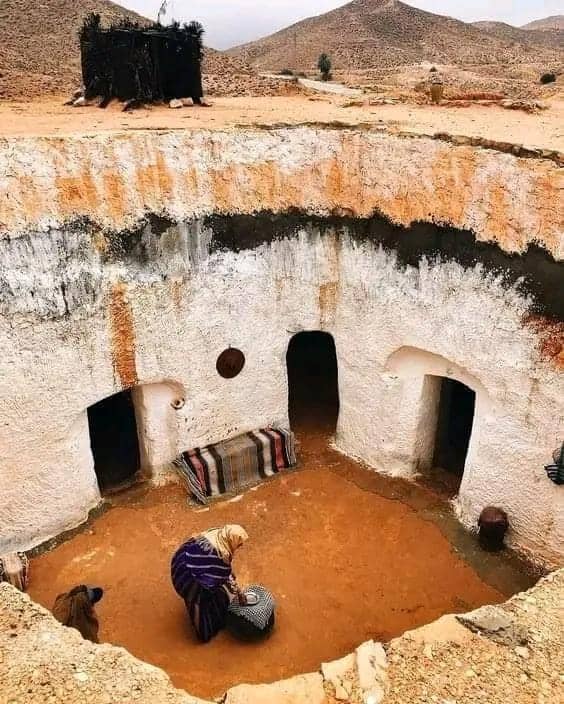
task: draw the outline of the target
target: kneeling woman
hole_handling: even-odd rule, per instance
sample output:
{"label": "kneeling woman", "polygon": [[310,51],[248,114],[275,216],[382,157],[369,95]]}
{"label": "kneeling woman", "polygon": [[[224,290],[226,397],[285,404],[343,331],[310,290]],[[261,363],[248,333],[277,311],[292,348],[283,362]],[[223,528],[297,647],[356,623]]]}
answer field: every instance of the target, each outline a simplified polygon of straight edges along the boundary
{"label": "kneeling woman", "polygon": [[237,596],[241,604],[245,602],[245,597],[236,583],[231,564],[235,551],[247,541],[248,535],[240,525],[227,525],[221,528],[212,529],[191,538],[177,550],[172,560],[171,569],[172,582],[176,591],[184,600],[197,635],[202,642],[208,642],[224,627],[230,603]]}

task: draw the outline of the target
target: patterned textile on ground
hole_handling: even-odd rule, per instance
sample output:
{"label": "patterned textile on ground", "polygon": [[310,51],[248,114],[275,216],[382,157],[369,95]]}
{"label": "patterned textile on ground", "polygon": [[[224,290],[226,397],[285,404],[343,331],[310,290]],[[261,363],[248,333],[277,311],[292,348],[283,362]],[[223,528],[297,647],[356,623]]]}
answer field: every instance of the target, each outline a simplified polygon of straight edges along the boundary
{"label": "patterned textile on ground", "polygon": [[208,498],[230,493],[236,493],[243,488],[258,482],[283,470],[293,468],[296,464],[294,435],[291,431],[280,428],[265,428],[239,436],[228,441],[194,449],[183,453],[174,463],[192,495],[199,503],[206,504]]}
{"label": "patterned textile on ground", "polygon": [[6,555],[0,556],[0,582],[7,582],[21,591],[24,592],[27,588],[29,572],[29,561],[27,557],[24,553],[11,553]]}
{"label": "patterned textile on ground", "polygon": [[247,604],[241,605],[236,597],[232,602],[228,612],[226,625],[231,634],[243,640],[252,639],[257,639],[265,637],[272,631],[275,621],[275,601],[273,595],[266,589],[260,585],[251,585],[244,590],[247,598]]}

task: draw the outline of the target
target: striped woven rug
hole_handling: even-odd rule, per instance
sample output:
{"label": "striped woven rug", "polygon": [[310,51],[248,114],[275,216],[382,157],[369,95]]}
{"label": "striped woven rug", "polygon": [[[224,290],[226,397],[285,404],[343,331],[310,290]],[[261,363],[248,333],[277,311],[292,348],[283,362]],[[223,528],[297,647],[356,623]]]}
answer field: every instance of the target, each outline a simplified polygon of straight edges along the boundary
{"label": "striped woven rug", "polygon": [[236,493],[243,488],[256,483],[281,471],[295,467],[296,463],[294,434],[290,431],[282,428],[266,428],[247,433],[227,441],[187,451],[175,460],[174,464],[187,485],[191,494],[198,502],[205,504],[208,498],[230,493]]}

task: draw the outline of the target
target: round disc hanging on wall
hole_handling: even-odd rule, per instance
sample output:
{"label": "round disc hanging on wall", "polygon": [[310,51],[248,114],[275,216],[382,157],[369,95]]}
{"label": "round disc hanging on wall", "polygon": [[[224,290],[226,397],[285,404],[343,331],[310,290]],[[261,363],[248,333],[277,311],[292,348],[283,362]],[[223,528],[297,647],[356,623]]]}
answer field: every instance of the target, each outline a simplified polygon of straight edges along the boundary
{"label": "round disc hanging on wall", "polygon": [[221,353],[217,360],[216,367],[219,374],[224,378],[231,379],[237,376],[242,370],[245,364],[245,356],[241,351],[235,348],[230,348]]}

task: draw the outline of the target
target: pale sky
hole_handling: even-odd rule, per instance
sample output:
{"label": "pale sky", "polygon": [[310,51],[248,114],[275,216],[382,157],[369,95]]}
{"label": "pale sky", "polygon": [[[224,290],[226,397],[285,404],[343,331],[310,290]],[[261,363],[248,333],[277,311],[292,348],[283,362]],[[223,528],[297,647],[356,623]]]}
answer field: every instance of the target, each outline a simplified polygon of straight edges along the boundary
{"label": "pale sky", "polygon": [[[204,25],[206,31],[205,42],[208,46],[222,49],[259,38],[283,28],[299,20],[326,12],[347,3],[342,0],[168,0],[175,18],[181,21],[196,19]],[[407,4],[438,14],[449,15],[465,21],[490,20],[502,21],[519,26],[533,20],[556,14],[564,14],[564,0],[407,0]],[[121,4],[155,20],[162,0],[115,0]]]}

